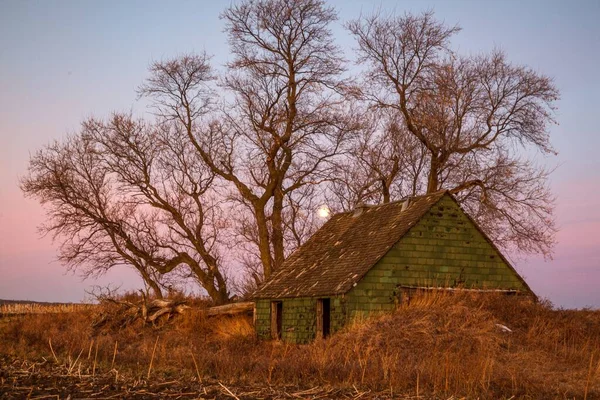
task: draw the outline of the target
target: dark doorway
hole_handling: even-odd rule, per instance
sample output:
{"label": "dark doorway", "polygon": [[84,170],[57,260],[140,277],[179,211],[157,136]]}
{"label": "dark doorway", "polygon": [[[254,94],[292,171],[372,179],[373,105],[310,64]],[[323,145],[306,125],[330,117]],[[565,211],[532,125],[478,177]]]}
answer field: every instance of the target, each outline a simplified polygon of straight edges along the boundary
{"label": "dark doorway", "polygon": [[330,330],[331,322],[330,324],[331,315],[330,298],[324,299],[317,299],[317,327],[316,334],[317,338],[327,338],[330,334]]}
{"label": "dark doorway", "polygon": [[271,335],[272,339],[280,340],[282,337],[282,317],[283,305],[281,301],[272,301],[271,304]]}

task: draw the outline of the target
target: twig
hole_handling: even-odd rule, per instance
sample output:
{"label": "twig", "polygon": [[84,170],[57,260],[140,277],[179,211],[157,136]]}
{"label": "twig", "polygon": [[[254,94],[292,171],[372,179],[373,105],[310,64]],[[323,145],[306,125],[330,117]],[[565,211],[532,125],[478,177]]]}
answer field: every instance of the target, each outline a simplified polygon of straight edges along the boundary
{"label": "twig", "polygon": [[594,355],[592,352],[590,359],[589,367],[588,372],[587,378],[586,380],[586,384],[584,392],[584,400],[587,400],[587,397],[590,383],[591,379],[593,366],[593,361]]}
{"label": "twig", "polygon": [[49,346],[56,363],[57,364],[59,364],[59,362],[55,353],[52,346],[51,342],[51,338],[49,338]]}
{"label": "twig", "polygon": [[89,351],[88,350],[88,355],[87,359],[89,360],[91,358],[91,354],[94,342],[93,338],[90,342]]}
{"label": "twig", "polygon": [[93,365],[92,376],[95,376],[95,372],[97,359],[98,351],[98,342],[96,342],[96,347],[94,361]]}
{"label": "twig", "polygon": [[80,357],[84,350],[84,348],[83,347],[78,356],[74,362],[68,369],[68,375],[70,375],[73,369],[77,364],[77,363],[80,358]]}
{"label": "twig", "polygon": [[201,384],[202,381],[198,366],[192,349],[190,349],[190,351],[195,368],[197,374],[198,380]]}
{"label": "twig", "polygon": [[220,382],[218,382],[220,386],[224,388],[230,396],[237,400],[241,400],[233,393],[224,385]]}
{"label": "twig", "polygon": [[151,358],[147,375],[147,379],[149,380],[152,368],[153,362],[154,357],[158,342],[159,338],[159,336],[157,336],[152,354]]}
{"label": "twig", "polygon": [[163,382],[154,384],[153,387],[159,387],[164,386],[171,385],[175,383],[179,383],[179,381],[177,380],[173,380],[171,381]]}
{"label": "twig", "polygon": [[361,392],[352,398],[355,400],[356,400],[360,398],[366,394],[367,394],[371,391],[370,390],[363,392]]}
{"label": "twig", "polygon": [[117,352],[118,345],[118,341],[115,341],[115,345],[113,355],[111,366],[111,370],[114,369],[114,365]]}
{"label": "twig", "polygon": [[[320,386],[315,386],[315,387],[301,391],[293,393],[292,392],[292,396],[297,396],[295,397],[302,396],[312,394],[314,394],[318,392],[320,388],[318,387]],[[359,392],[354,385],[354,389],[355,389],[357,393]]]}

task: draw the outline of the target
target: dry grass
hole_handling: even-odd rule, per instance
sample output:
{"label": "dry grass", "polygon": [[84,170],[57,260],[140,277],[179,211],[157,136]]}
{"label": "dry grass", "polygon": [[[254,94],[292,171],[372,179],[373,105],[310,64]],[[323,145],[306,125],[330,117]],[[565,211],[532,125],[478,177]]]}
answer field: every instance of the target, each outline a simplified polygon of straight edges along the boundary
{"label": "dry grass", "polygon": [[[249,317],[230,317],[206,320],[201,310],[192,309],[172,323],[158,328],[134,326],[118,331],[105,331],[94,337],[89,326],[98,310],[84,310],[74,313],[51,315],[32,315],[12,320],[0,327],[0,353],[23,359],[54,359],[49,342],[56,356],[56,363],[64,365],[73,372],[99,373],[114,370],[119,374],[142,379],[218,379],[226,384],[241,385],[273,385],[294,384],[304,387],[331,385],[342,388],[353,387],[415,396],[432,395],[447,398],[452,395],[485,398],[600,398],[600,311],[557,311],[545,304],[537,304],[515,297],[431,294],[414,301],[393,314],[356,323],[328,339],[305,345],[258,341]],[[508,326],[513,332],[504,332],[497,324]]]}
{"label": "dry grass", "polygon": [[91,304],[61,303],[54,304],[52,303],[7,303],[5,304],[0,304],[0,315],[38,314],[46,314],[69,313],[93,307]]}

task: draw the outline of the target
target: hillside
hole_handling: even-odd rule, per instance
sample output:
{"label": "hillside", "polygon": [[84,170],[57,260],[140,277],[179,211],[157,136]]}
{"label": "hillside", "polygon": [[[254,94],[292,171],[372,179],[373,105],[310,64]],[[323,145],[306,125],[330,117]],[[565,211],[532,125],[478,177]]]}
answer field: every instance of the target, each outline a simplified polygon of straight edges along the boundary
{"label": "hillside", "polygon": [[[296,398],[398,398],[446,399],[450,398],[511,399],[600,398],[600,311],[554,309],[548,304],[538,304],[516,297],[436,294],[418,298],[391,314],[356,322],[331,338],[306,345],[293,345],[256,339],[251,317],[206,318],[200,309],[193,309],[169,322],[144,326],[137,324],[95,331],[90,327],[102,307],[54,315],[30,315],[0,326],[0,354],[4,359],[0,374],[6,377],[0,393],[17,386],[38,396],[64,394],[67,387],[73,393],[83,395],[83,390],[96,390],[94,385],[111,386],[105,392],[117,396],[119,392],[135,393],[161,390],[181,398],[196,398],[207,390],[216,398]],[[23,365],[36,373],[19,374]]]}

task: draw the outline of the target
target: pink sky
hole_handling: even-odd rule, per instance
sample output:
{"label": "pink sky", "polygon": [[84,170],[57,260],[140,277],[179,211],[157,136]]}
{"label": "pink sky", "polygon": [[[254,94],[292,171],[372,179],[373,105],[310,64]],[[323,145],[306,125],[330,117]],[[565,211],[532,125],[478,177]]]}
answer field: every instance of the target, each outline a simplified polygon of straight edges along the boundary
{"label": "pink sky", "polygon": [[598,251],[600,243],[600,192],[597,185],[589,181],[574,181],[566,183],[553,185],[554,191],[558,196],[557,216],[559,231],[557,237],[558,242],[553,259],[549,262],[539,258],[533,258],[523,262],[517,262],[517,268],[530,284],[533,290],[543,297],[547,298],[557,305],[567,307],[577,307],[588,306],[600,307],[600,255]]}
{"label": "pink sky", "polygon": [[[228,58],[226,41],[218,15],[229,2],[195,2],[173,7],[166,2],[134,1],[124,3],[113,1],[92,3],[65,0],[60,2],[0,1],[0,172],[0,298],[48,301],[81,301],[90,285],[113,283],[127,289],[140,287],[141,281],[125,267],[112,272],[99,281],[82,282],[54,261],[56,250],[49,238],[40,238],[35,228],[45,220],[39,203],[24,199],[18,187],[18,180],[26,171],[29,154],[49,142],[77,129],[80,122],[90,115],[105,116],[114,110],[145,111],[144,105],[136,102],[134,89],[143,79],[150,61],[191,51],[205,50],[214,55],[213,62],[218,69]],[[552,128],[551,137],[559,153],[558,157],[539,161],[556,169],[552,179],[552,188],[557,197],[558,244],[552,262],[534,258],[515,261],[516,267],[539,295],[563,307],[600,306],[600,160],[598,153],[600,138],[597,116],[600,105],[600,82],[597,71],[600,64],[600,3],[592,0],[569,3],[560,1],[492,2],[380,0],[377,7],[395,11],[435,9],[437,17],[451,23],[459,23],[464,28],[455,43],[462,52],[475,52],[500,46],[514,62],[526,64],[553,77],[562,94],[557,114],[558,125]],[[330,0],[331,4],[339,10],[342,21],[372,10],[374,5],[368,0]],[[353,43],[339,24],[333,27],[339,43],[351,57]]]}

